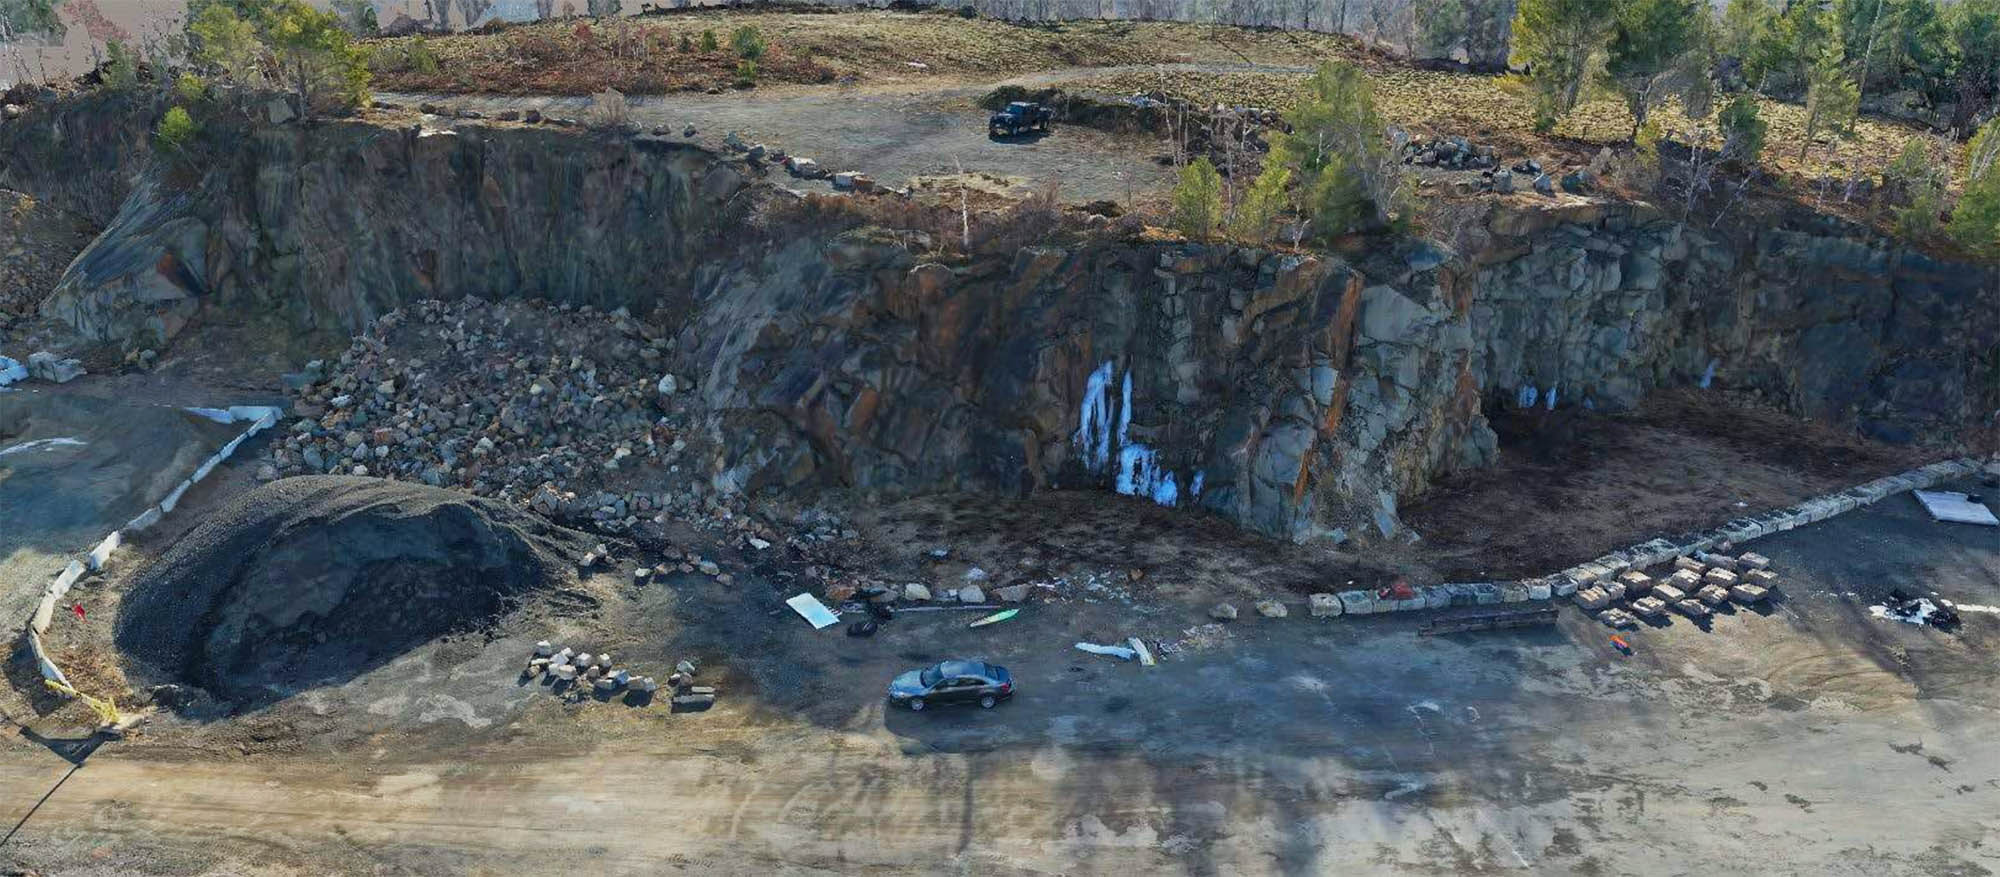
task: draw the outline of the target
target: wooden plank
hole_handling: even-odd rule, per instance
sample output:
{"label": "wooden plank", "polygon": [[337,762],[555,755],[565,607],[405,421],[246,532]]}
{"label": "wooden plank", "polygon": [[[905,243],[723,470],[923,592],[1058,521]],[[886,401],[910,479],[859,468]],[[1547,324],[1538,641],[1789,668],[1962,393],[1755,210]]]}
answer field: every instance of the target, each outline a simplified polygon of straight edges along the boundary
{"label": "wooden plank", "polygon": [[1140,638],[1135,636],[1128,639],[1130,647],[1138,654],[1140,663],[1144,666],[1150,667],[1156,665],[1156,660],[1150,651]]}

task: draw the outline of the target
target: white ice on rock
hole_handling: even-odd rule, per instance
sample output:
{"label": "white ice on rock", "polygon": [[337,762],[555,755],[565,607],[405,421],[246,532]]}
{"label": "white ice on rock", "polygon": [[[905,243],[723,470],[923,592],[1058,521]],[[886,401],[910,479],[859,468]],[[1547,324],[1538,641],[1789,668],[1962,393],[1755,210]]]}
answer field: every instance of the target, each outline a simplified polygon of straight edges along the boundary
{"label": "white ice on rock", "polygon": [[1079,425],[1075,438],[1088,468],[1101,471],[1108,464],[1112,429],[1110,405],[1106,393],[1113,374],[1114,363],[1107,361],[1089,376],[1080,410]]}
{"label": "white ice on rock", "polygon": [[[1182,494],[1179,476],[1159,465],[1158,451],[1142,443],[1132,441],[1129,434],[1132,418],[1132,377],[1128,371],[1123,377],[1117,419],[1113,422],[1108,390],[1115,371],[1115,362],[1107,361],[1090,375],[1080,407],[1078,429],[1074,437],[1087,468],[1101,473],[1110,466],[1114,434],[1118,448],[1114,488],[1120,494],[1146,497],[1158,504],[1171,507],[1177,505]],[[1197,471],[1189,491],[1189,497],[1199,497],[1203,478]]]}

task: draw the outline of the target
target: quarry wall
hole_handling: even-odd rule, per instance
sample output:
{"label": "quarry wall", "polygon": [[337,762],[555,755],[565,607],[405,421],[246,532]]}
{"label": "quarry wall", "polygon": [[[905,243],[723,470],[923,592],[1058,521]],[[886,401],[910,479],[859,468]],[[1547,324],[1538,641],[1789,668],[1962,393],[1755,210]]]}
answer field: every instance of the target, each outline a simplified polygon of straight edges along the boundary
{"label": "quarry wall", "polygon": [[1643,203],[1520,195],[1495,199],[1444,242],[1387,240],[1348,256],[1104,238],[947,261],[870,231],[747,235],[739,208],[759,190],[740,161],[650,138],[466,125],[447,131],[346,122],[260,127],[198,181],[178,183],[129,156],[130,135],[113,125],[38,113],[61,137],[0,128],[0,167],[15,188],[96,208],[108,230],[80,256],[43,309],[93,338],[122,344],[159,343],[213,308],[289,330],[356,331],[381,312],[422,297],[534,297],[676,315],[678,371],[694,373],[727,457],[712,462],[718,488],[747,491],[833,484],[893,491],[1107,488],[1172,505],[1203,507],[1257,531],[1295,539],[1394,535],[1397,505],[1448,472],[1489,462],[1496,444],[1485,414],[1496,406],[1620,410],[1662,385],[1753,390],[1787,409],[1893,441],[1942,440],[1990,422],[2000,403],[2000,280],[1993,267],[1944,261],[1826,216],[1770,215],[1717,228],[1683,222]]}

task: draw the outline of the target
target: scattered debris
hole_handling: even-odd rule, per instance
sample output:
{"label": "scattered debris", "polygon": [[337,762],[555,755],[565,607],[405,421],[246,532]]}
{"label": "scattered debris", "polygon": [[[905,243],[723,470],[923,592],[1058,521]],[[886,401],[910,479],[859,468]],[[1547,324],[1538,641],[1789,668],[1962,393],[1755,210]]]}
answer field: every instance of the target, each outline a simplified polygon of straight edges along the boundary
{"label": "scattered debris", "polygon": [[1983,526],[2000,526],[2000,517],[1996,517],[1992,510],[1968,494],[1943,491],[1925,491],[1919,490],[1912,493],[1935,521],[1972,524]]}
{"label": "scattered debris", "polygon": [[1128,644],[1136,653],[1142,666],[1152,667],[1156,665],[1156,661],[1150,650],[1140,638],[1135,636],[1128,638]]}
{"label": "scattered debris", "polygon": [[1077,641],[1075,648],[1087,652],[1100,655],[1115,657],[1123,661],[1135,660],[1138,654],[1134,649],[1118,646],[1109,646]]}
{"label": "scattered debris", "polygon": [[786,600],[786,604],[812,625],[816,631],[837,624],[837,616],[810,593],[801,593]]}
{"label": "scattered debris", "polygon": [[969,624],[967,628],[975,628],[1006,621],[1015,617],[1021,610],[1010,608],[976,620]]}
{"label": "scattered debris", "polygon": [[1870,614],[1875,617],[1918,625],[1928,625],[1945,630],[1955,628],[1961,620],[1955,604],[1941,597],[1934,600],[1928,597],[1910,595],[1900,590],[1893,590],[1883,604],[1869,606]]}

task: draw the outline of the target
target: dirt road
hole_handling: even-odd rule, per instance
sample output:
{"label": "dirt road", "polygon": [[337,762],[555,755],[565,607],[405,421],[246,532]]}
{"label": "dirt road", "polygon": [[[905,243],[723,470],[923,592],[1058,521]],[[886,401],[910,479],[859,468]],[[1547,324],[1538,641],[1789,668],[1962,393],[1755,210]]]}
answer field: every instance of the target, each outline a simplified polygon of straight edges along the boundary
{"label": "dirt road", "polygon": [[[1034,87],[1084,76],[1155,70],[1217,72],[1310,72],[1303,68],[1256,65],[1155,65],[1141,68],[1109,67],[1047,71],[994,83],[856,88],[779,88],[763,92],[714,95],[627,96],[631,120],[642,128],[667,127],[678,137],[687,125],[697,127],[697,141],[717,147],[728,133],[736,131],[745,143],[758,143],[817,160],[828,171],[858,170],[888,185],[901,186],[913,178],[954,174],[958,167],[1007,179],[1026,191],[1056,183],[1064,200],[1128,200],[1130,195],[1156,194],[1172,188],[1173,170],[1153,158],[1167,153],[1167,143],[1148,137],[1119,137],[1079,126],[1060,125],[1048,137],[988,138],[984,125],[987,113],[976,101],[1001,84]],[[519,97],[382,93],[376,99],[405,106],[427,103],[494,116],[503,111],[537,110],[552,117],[587,119],[591,97]]]}
{"label": "dirt road", "polygon": [[[993,711],[886,712],[871,686],[857,681],[806,712],[754,703],[721,713],[630,721],[606,705],[532,711],[508,728],[469,737],[429,734],[231,759],[129,743],[104,748],[63,784],[0,855],[51,872],[543,873],[582,866],[599,872],[1095,874],[1149,869],[1188,873],[1975,874],[2000,866],[2000,742],[1990,734],[2000,703],[2000,617],[1974,614],[1956,636],[1868,616],[1875,591],[1927,581],[1969,602],[2000,605],[2000,533],[1937,526],[1895,501],[1759,544],[1785,576],[1787,600],[1767,615],[1742,610],[1700,630],[1684,622],[1630,634],[1638,653],[1628,659],[1603,646],[1605,630],[1569,612],[1556,631],[1420,639],[1408,619],[1238,621],[1224,642],[1147,669],[1067,650],[1080,629],[1050,615],[987,641],[1022,683],[1022,696]],[[831,653],[845,675],[870,682],[912,645],[945,638],[943,614],[897,619],[877,649],[786,626],[778,635]],[[10,824],[69,769],[46,751],[20,746],[0,754],[0,819]],[[787,648],[771,660],[810,660]]]}

